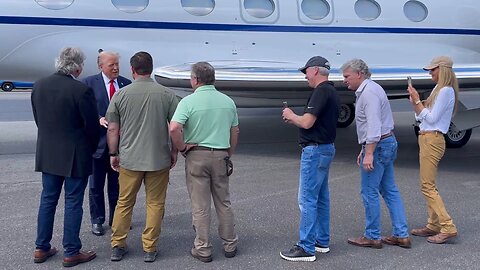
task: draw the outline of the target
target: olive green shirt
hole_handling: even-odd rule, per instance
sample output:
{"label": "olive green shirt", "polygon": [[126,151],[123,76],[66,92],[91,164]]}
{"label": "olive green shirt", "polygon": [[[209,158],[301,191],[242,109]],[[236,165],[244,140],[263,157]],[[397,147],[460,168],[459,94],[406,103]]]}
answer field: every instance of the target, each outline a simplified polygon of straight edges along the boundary
{"label": "olive green shirt", "polygon": [[184,139],[186,143],[195,144],[206,147],[221,149],[226,149],[230,148],[230,132],[231,128],[238,125],[238,117],[235,104],[231,98],[215,89],[214,85],[205,85],[196,89],[195,92],[183,98],[179,103],[172,120],[183,125],[183,129]]}
{"label": "olive green shirt", "polygon": [[178,99],[172,91],[167,88],[156,83],[150,78],[139,78],[131,84],[125,87],[114,95],[106,112],[106,117],[109,122],[119,123],[120,129],[119,154],[120,160],[120,166],[126,169],[137,171],[157,171],[171,166],[168,125],[174,113],[178,103]]}

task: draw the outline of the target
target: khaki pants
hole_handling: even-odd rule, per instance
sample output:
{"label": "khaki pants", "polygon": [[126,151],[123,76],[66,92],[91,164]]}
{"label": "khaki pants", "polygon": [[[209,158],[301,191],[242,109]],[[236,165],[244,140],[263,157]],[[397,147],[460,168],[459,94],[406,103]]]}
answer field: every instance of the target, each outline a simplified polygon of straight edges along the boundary
{"label": "khaki pants", "polygon": [[161,225],[164,215],[164,209],[167,187],[169,179],[169,168],[164,169],[157,171],[132,171],[124,168],[120,168],[119,183],[119,197],[115,211],[112,227],[112,233],[111,246],[126,247],[126,241],[128,233],[130,230],[131,220],[137,194],[143,181],[145,186],[146,200],[146,224],[142,236],[143,248],[145,252],[151,252],[156,251],[158,239],[161,231]]}
{"label": "khaki pants", "polygon": [[211,200],[213,200],[218,220],[218,231],[219,235],[223,241],[223,247],[226,252],[230,252],[236,249],[238,238],[234,230],[234,215],[231,206],[229,191],[229,179],[226,173],[226,164],[224,159],[227,155],[226,151],[195,150],[188,153],[185,166],[187,187],[191,201],[193,226],[196,232],[196,236],[192,250],[194,254],[206,257],[211,255],[212,251],[212,246],[209,237],[211,206]]}
{"label": "khaki pants", "polygon": [[420,151],[419,155],[420,167],[420,182],[421,190],[427,202],[428,216],[427,226],[426,227],[432,230],[447,233],[456,233],[457,230],[444,205],[444,203],[438,192],[436,185],[436,180],[439,160],[440,161],[443,156],[445,151],[445,141],[443,135],[438,133],[427,133],[422,135],[419,135],[418,140]]}

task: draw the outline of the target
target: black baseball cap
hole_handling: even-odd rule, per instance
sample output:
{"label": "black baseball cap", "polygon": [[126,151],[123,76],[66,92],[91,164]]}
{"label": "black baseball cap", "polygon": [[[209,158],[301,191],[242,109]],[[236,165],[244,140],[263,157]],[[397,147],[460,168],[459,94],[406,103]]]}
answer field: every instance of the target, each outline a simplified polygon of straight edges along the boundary
{"label": "black baseball cap", "polygon": [[329,70],[330,70],[330,64],[328,60],[320,56],[314,56],[308,60],[304,67],[302,67],[298,70],[305,74],[308,67],[315,67],[313,66],[323,67]]}

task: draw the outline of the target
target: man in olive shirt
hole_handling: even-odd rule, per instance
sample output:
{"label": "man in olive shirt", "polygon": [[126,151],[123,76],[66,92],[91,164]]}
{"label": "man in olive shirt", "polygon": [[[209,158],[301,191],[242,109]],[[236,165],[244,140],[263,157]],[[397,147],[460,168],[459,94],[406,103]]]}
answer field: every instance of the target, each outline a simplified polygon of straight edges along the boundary
{"label": "man in olive shirt", "polygon": [[193,247],[190,255],[203,262],[212,262],[212,247],[209,237],[211,200],[213,199],[218,220],[218,231],[223,242],[224,256],[230,258],[236,256],[238,238],[234,229],[234,215],[231,206],[229,191],[228,162],[234,151],[238,140],[238,118],[235,104],[231,98],[216,90],[213,85],[215,81],[215,70],[209,63],[201,62],[192,65],[191,78],[191,85],[195,92],[181,100],[170,124],[170,134],[173,142],[186,158],[185,167],[187,188],[191,199],[193,224],[196,234]]}
{"label": "man in olive shirt", "polygon": [[143,249],[145,253],[144,262],[154,262],[157,254],[157,244],[161,229],[161,224],[164,214],[164,208],[167,186],[169,179],[169,171],[176,163],[178,151],[168,146],[168,123],[172,118],[178,102],[176,96],[168,89],[156,83],[150,78],[153,68],[153,61],[151,55],[145,52],[137,52],[130,60],[132,75],[135,81],[114,95],[107,110],[106,117],[109,123],[107,138],[112,168],[120,173],[119,178],[119,195],[112,226],[112,237],[111,242],[112,250],[111,261],[120,261],[126,253],[126,240],[130,228],[132,213],[138,191],[143,181],[145,186],[146,198],[146,224],[142,236]]}

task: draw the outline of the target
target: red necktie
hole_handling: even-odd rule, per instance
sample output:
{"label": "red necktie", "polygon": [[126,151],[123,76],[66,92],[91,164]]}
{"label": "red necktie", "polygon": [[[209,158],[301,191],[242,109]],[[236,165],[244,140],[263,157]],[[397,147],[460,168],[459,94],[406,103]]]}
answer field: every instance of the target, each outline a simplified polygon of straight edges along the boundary
{"label": "red necktie", "polygon": [[115,92],[114,80],[110,80],[110,87],[109,91],[110,95],[110,100],[111,100]]}

